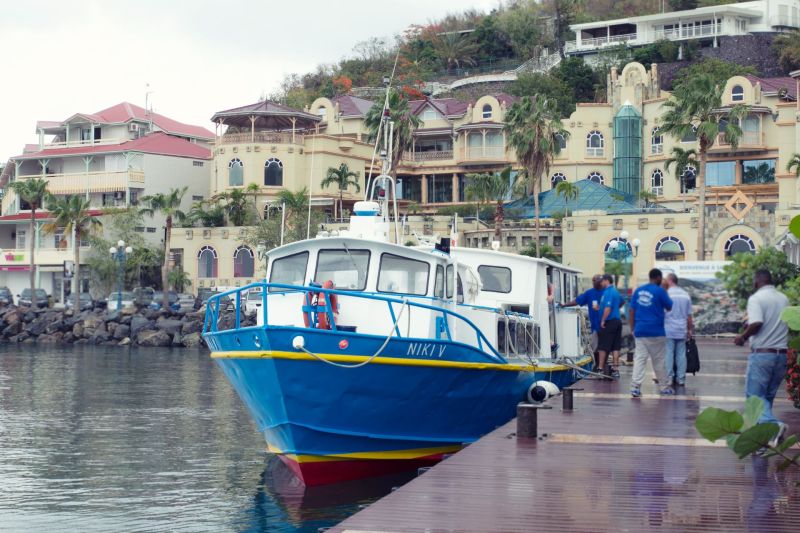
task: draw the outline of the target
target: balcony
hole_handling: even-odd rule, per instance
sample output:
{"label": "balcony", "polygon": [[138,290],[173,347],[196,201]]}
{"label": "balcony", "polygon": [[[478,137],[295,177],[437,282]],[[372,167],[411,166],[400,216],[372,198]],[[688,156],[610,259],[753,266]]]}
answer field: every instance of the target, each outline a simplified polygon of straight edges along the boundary
{"label": "balcony", "polygon": [[637,33],[630,33],[626,34],[581,39],[580,43],[577,41],[570,41],[565,43],[565,50],[570,51],[599,48],[607,46],[611,46],[623,43],[626,43],[637,40]]}
{"label": "balcony", "polygon": [[494,161],[506,159],[505,148],[502,146],[475,146],[467,148],[466,160],[471,161],[489,160]]}
{"label": "balcony", "polygon": [[[29,257],[30,249],[5,249],[0,252],[0,271],[29,271]],[[36,265],[63,265],[65,260],[72,260],[74,257],[74,253],[71,247],[67,246],[62,248],[47,248],[43,247],[35,250],[34,259]],[[89,251],[87,246],[81,246],[81,250],[82,254]]]}
{"label": "balcony", "polygon": [[45,150],[50,149],[70,148],[79,147],[111,145],[119,144],[131,140],[128,138],[100,138],[102,139],[90,140],[72,140],[68,141],[45,143],[40,148]]}
{"label": "balcony", "polygon": [[258,132],[227,133],[217,138],[219,144],[251,144],[255,143],[272,144],[298,144],[302,145],[304,142],[304,134],[302,133],[263,131]]}
{"label": "balcony", "polygon": [[[744,150],[751,149],[760,150],[765,148],[765,140],[762,132],[748,131],[744,131],[739,139],[737,150]],[[731,150],[732,148],[730,143],[726,139],[724,133],[718,134],[714,148],[719,149]]]}
{"label": "balcony", "polygon": [[452,160],[454,156],[453,150],[440,150],[442,151],[407,152],[403,154],[403,160],[411,162],[420,162],[437,161]]}

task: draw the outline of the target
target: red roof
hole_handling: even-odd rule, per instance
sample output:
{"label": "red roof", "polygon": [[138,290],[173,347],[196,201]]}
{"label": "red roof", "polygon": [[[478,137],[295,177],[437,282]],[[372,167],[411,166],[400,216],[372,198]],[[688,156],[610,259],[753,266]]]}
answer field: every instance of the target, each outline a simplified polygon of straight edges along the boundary
{"label": "red roof", "polygon": [[332,98],[331,100],[334,105],[339,105],[339,110],[342,116],[356,116],[363,117],[375,103],[373,101],[350,95],[342,95]]}
{"label": "red roof", "polygon": [[751,75],[744,76],[753,84],[760,83],[763,91],[766,93],[777,93],[782,89],[786,89],[786,98],[793,100],[797,100],[797,81],[791,77],[785,77],[763,78]]}
{"label": "red roof", "polygon": [[[19,213],[11,215],[0,216],[0,221],[5,221],[30,220],[30,212],[23,213]],[[50,212],[41,209],[36,211],[35,216],[35,220],[46,220],[51,218]],[[88,213],[92,216],[99,216],[103,214],[103,210],[90,209]]]}
{"label": "red roof", "polygon": [[439,99],[431,98],[423,100],[415,100],[410,102],[410,109],[412,114],[418,114],[423,110],[426,105],[430,105],[446,117],[459,116],[464,115],[471,102],[462,101],[452,98],[441,98]]}
{"label": "red roof", "polygon": [[136,139],[116,144],[98,145],[89,145],[70,147],[45,149],[12,157],[16,160],[25,159],[36,159],[45,157],[126,152],[132,151],[146,153],[200,159],[211,159],[211,151],[202,146],[162,132],[157,132]]}

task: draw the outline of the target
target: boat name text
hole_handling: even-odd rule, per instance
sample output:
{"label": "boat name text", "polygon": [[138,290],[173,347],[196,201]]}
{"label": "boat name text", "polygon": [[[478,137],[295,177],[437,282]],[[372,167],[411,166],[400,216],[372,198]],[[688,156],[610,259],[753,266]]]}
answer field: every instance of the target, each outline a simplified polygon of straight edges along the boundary
{"label": "boat name text", "polygon": [[408,356],[423,357],[436,357],[441,358],[445,352],[446,346],[444,345],[439,345],[431,343],[419,343],[413,342],[409,344],[407,354]]}

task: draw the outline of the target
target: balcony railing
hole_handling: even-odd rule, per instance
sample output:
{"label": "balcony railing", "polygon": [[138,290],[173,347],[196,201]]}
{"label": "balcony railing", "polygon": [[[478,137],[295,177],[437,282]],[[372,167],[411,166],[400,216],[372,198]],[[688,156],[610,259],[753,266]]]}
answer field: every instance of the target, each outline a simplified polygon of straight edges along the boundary
{"label": "balcony railing", "polygon": [[[760,147],[765,144],[763,135],[761,132],[747,131],[743,131],[738,141],[738,147]],[[729,147],[731,143],[726,140],[724,133],[719,133],[715,145],[722,147]]]}
{"label": "balcony railing", "polygon": [[260,132],[227,133],[217,138],[220,144],[243,144],[254,143],[277,144],[304,144],[304,134],[299,132],[292,133],[290,132],[274,132],[262,131]]}
{"label": "balcony railing", "polygon": [[467,160],[476,160],[487,159],[496,160],[505,158],[505,148],[502,146],[480,146],[476,147],[468,147],[467,152]]}
{"label": "balcony railing", "polygon": [[131,140],[127,138],[100,138],[102,139],[90,140],[71,140],[68,142],[64,141],[60,142],[45,143],[42,147],[42,149],[68,148],[77,147],[108,145],[118,144]]}
{"label": "balcony railing", "polygon": [[637,40],[637,33],[632,33],[630,34],[625,34],[581,39],[580,43],[577,41],[570,41],[565,43],[565,49],[568,51],[579,49],[587,49],[603,47],[609,45],[613,45]]}
{"label": "balcony railing", "polygon": [[452,160],[454,154],[453,150],[440,150],[442,151],[408,152],[404,153],[403,160],[407,161],[418,162]]}
{"label": "balcony railing", "polygon": [[722,34],[720,25],[708,24],[706,25],[687,25],[679,28],[664,30],[655,30],[655,40],[675,40],[688,39],[700,37],[708,37]]}

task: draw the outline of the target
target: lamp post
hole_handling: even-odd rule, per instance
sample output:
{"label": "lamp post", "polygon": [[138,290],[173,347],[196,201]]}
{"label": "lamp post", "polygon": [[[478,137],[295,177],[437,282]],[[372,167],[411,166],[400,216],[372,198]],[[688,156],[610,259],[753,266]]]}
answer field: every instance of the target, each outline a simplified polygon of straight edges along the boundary
{"label": "lamp post", "polygon": [[117,286],[117,310],[121,310],[122,306],[122,296],[124,273],[124,266],[129,255],[133,253],[133,248],[130,246],[125,247],[125,243],[123,240],[119,240],[116,247],[113,246],[109,248],[109,252],[112,258],[118,265]]}
{"label": "lamp post", "polygon": [[[623,272],[625,275],[623,301],[627,303],[628,297],[629,279],[630,275],[625,267],[629,258],[633,258],[637,257],[640,244],[639,238],[635,238],[628,244],[629,232],[622,230],[615,242],[609,247],[608,255],[613,259],[623,265]],[[633,265],[631,263],[631,274]]]}

